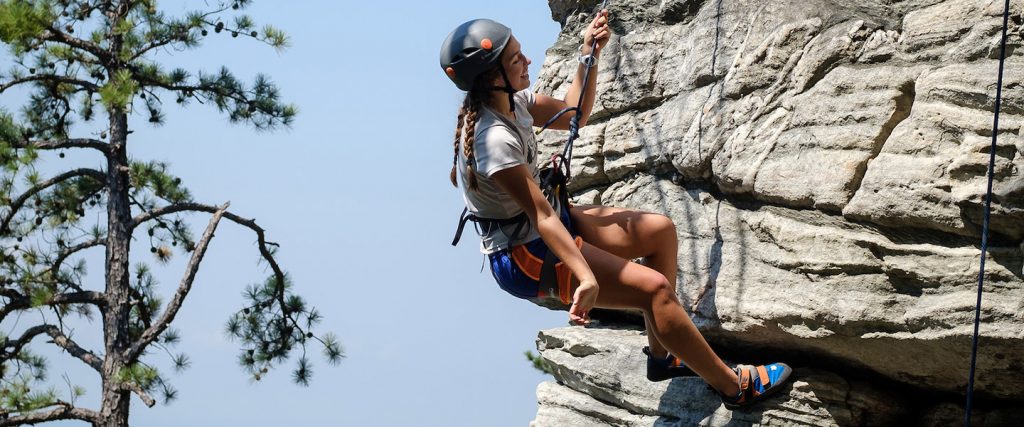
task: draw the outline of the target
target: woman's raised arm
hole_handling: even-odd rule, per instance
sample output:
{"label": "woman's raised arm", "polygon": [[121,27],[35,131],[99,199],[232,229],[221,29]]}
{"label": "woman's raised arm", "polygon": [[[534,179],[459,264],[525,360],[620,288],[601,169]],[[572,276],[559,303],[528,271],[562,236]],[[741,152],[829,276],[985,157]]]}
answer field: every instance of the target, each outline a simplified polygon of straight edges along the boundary
{"label": "woman's raised arm", "polygon": [[[542,126],[556,114],[569,106],[575,106],[579,104],[579,98],[581,94],[585,94],[579,123],[580,127],[585,125],[592,110],[596,91],[596,84],[597,62],[600,52],[610,39],[611,31],[608,26],[608,10],[602,10],[587,28],[584,37],[584,43],[581,49],[581,56],[593,55],[590,78],[584,91],[583,83],[586,66],[581,62],[577,69],[576,75],[564,99],[560,100],[546,95],[536,94],[534,105],[528,110],[534,119],[534,126]],[[567,130],[572,114],[565,114],[548,128],[552,129]],[[597,49],[592,52],[593,40],[597,40]]]}

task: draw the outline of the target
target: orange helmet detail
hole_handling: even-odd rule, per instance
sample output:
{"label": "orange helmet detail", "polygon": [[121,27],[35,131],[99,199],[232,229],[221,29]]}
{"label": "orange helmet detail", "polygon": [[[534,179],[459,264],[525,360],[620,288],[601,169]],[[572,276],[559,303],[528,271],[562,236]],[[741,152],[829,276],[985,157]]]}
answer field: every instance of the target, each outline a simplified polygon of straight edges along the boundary
{"label": "orange helmet detail", "polygon": [[490,38],[484,38],[481,42],[481,46],[483,49],[490,50],[493,48],[493,44]]}
{"label": "orange helmet detail", "polygon": [[449,77],[454,78],[456,77],[456,71],[451,67],[447,67],[445,70],[446,73]]}

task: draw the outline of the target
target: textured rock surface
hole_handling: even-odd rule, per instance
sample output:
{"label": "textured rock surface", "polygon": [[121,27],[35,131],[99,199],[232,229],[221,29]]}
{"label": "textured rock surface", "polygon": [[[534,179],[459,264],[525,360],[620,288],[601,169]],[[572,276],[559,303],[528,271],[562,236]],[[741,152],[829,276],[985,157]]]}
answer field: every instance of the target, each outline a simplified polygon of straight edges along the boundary
{"label": "textured rock surface", "polygon": [[[822,397],[842,390],[814,391],[818,404],[805,403],[796,384],[787,401],[752,418],[718,408],[678,380],[659,389],[618,368],[640,363],[638,337],[604,337],[604,331],[544,332],[539,344],[546,358],[558,366],[557,383],[540,386],[538,425],[563,425],[572,419],[620,425],[879,424],[858,414],[864,410],[888,412],[884,389],[937,392],[931,405],[914,401],[891,410],[892,419],[908,417],[930,426],[959,421],[969,362],[986,173],[991,138],[1002,2],[978,0],[927,0],[842,2],[823,0],[736,2],[721,0],[637,0],[610,4],[616,36],[600,58],[596,107],[574,148],[572,185],[580,202],[623,206],[668,214],[677,225],[680,248],[678,294],[710,342],[743,354],[752,349],[801,361],[801,371],[857,385],[859,407]],[[1024,0],[1011,2],[1010,31],[996,161],[992,222],[993,239],[988,258],[976,389],[986,405],[980,416],[993,426],[1013,417],[1024,396],[1017,382],[1004,379],[1024,369],[1024,142],[1024,52],[1020,51]],[[563,23],[563,34],[549,51],[535,91],[563,96],[573,74],[580,33],[596,1],[551,0],[553,18]],[[578,345],[605,348],[596,354],[569,357],[555,342],[578,332]],[[565,133],[548,131],[541,135],[542,151],[561,150]],[[669,411],[658,404],[676,398],[680,404]]]}
{"label": "textured rock surface", "polygon": [[[754,4],[724,1],[646,1],[612,6],[616,36],[600,60],[599,93],[589,128],[584,129],[576,156],[576,189],[609,185],[638,170],[658,174],[677,172],[689,180],[705,180],[725,193],[794,208],[811,208],[881,225],[919,228],[978,237],[996,74],[1001,2],[972,0],[882,2],[780,1]],[[1019,136],[1024,110],[1024,57],[1013,49],[1020,44],[1022,2],[1015,2],[1006,69],[992,230],[1014,242],[1024,238],[1024,143]],[[536,91],[563,96],[576,66],[577,35],[589,17],[579,12],[594,2],[552,2],[553,15],[566,21],[563,34],[548,52]],[[561,144],[564,134],[546,131],[543,140],[549,150]]]}
{"label": "textured rock surface", "polygon": [[[953,236],[918,235],[856,224],[826,213],[762,205],[737,206],[699,189],[688,190],[665,180],[641,174],[630,180],[610,186],[601,197],[606,204],[663,213],[677,220],[680,242],[680,297],[707,335],[740,343],[808,352],[873,371],[896,380],[952,392],[966,384],[975,297],[979,252],[969,240]],[[1007,398],[1021,398],[1019,388],[1002,380],[1002,376],[1024,365],[1024,283],[1021,279],[1022,260],[1019,248],[998,248],[991,251],[991,262],[987,263],[987,291],[984,302],[984,350],[980,352],[976,388]]]}
{"label": "textured rock surface", "polygon": [[[535,425],[594,425],[583,421],[589,418],[613,425],[651,424],[688,426],[697,424],[715,426],[780,425],[856,425],[871,422],[882,425],[898,422],[898,408],[908,403],[895,394],[874,388],[862,382],[848,382],[838,375],[817,369],[799,369],[794,373],[798,378],[791,386],[765,403],[749,411],[728,411],[717,397],[699,378],[683,378],[655,383],[649,382],[644,375],[644,356],[636,350],[647,342],[639,330],[562,328],[540,332],[538,347],[553,368],[555,377],[561,385],[546,383],[538,387],[538,397],[541,408]],[[583,417],[570,423],[575,412]]]}
{"label": "textured rock surface", "polygon": [[[556,382],[542,382],[537,389],[539,411],[531,426],[695,426],[810,426],[901,425],[944,426],[962,424],[963,409],[952,403],[937,403],[929,397],[916,395],[905,389],[894,391],[892,384],[884,385],[847,377],[819,368],[797,368],[793,384],[761,404],[747,410],[728,411],[700,379],[680,378],[662,382],[649,382],[644,375],[644,355],[637,350],[647,342],[640,330],[598,327],[594,328],[565,328],[542,331],[538,338],[538,349],[551,366]],[[972,421],[977,426],[1012,426],[1024,418],[1024,409],[1017,407],[995,409],[987,408],[976,411]]]}

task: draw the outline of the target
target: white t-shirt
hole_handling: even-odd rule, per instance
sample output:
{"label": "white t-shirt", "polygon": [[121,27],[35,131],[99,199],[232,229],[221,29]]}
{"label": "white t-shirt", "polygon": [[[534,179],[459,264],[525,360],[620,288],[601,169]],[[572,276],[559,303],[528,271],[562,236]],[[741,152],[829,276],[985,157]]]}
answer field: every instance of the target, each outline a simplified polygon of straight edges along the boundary
{"label": "white t-shirt", "polygon": [[[459,150],[459,162],[464,200],[469,212],[483,218],[502,219],[518,216],[522,211],[509,194],[504,191],[492,178],[495,172],[523,164],[539,185],[539,171],[537,167],[537,145],[533,130],[533,119],[528,110],[535,103],[535,96],[529,88],[514,94],[516,121],[512,120],[485,106],[479,110],[474,138],[475,171],[479,190],[469,190],[465,184],[468,171],[464,150]],[[529,242],[540,236],[528,222],[516,236],[512,235],[516,228],[515,224],[489,229],[478,225],[481,236],[481,252],[488,254],[519,244]]]}

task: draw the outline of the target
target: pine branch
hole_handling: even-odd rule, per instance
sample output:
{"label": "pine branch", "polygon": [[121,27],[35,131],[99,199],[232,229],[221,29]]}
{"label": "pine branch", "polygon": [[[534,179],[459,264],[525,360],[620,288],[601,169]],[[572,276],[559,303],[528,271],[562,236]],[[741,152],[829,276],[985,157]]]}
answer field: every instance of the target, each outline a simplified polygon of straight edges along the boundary
{"label": "pine branch", "polygon": [[146,329],[135,343],[125,351],[125,359],[129,361],[135,361],[141,354],[145,347],[152,343],[171,323],[191,289],[194,279],[209,243],[222,216],[226,215],[226,210],[230,203],[226,203],[216,209],[186,268],[185,274],[174,296],[161,316],[156,323]]}
{"label": "pine branch", "polygon": [[[259,250],[261,254],[271,267],[279,283],[285,283],[285,276],[273,256],[268,246],[277,246],[276,243],[265,241],[265,230],[257,224],[254,219],[246,219],[225,210],[224,217],[240,225],[250,228],[257,234]],[[156,209],[139,215],[133,218],[130,228],[133,229],[148,221],[162,216],[185,211],[216,213],[219,208],[214,206],[187,202],[185,203],[177,203]],[[280,292],[280,301],[283,305],[284,290],[282,285]]]}
{"label": "pine branch", "polygon": [[106,176],[103,172],[94,169],[84,168],[69,171],[33,186],[11,203],[9,212],[0,221],[0,234],[6,234],[8,230],[9,224],[19,210],[31,197],[48,188],[67,180],[77,177],[89,176],[101,182],[105,182]]}
{"label": "pine branch", "polygon": [[99,45],[92,42],[75,37],[59,30],[51,25],[40,35],[39,40],[45,42],[53,42],[66,45],[75,48],[88,52],[100,60],[101,63],[108,64],[113,64],[116,59],[112,54]]}
{"label": "pine branch", "polygon": [[[51,297],[41,305],[48,306],[55,306],[75,304],[91,304],[100,307],[106,306],[107,302],[105,294],[93,291],[77,291],[79,292],[57,294]],[[3,293],[5,297],[10,298],[9,302],[0,307],[0,323],[13,312],[20,310],[25,310],[33,307],[30,297],[22,296],[15,291],[10,289],[5,289]]]}
{"label": "pine branch", "polygon": [[109,145],[103,141],[99,140],[84,138],[76,138],[72,139],[47,140],[41,141],[17,142],[13,143],[11,147],[20,149],[27,148],[31,148],[43,150],[54,150],[70,148],[92,148],[100,151],[105,154],[109,153]]}
{"label": "pine branch", "polygon": [[8,288],[4,287],[11,282],[0,282],[0,296],[5,297],[11,299],[15,299],[22,298],[24,297],[20,293],[13,289]]}
{"label": "pine branch", "polygon": [[[21,350],[26,345],[37,336],[45,333],[52,338],[52,342],[91,367],[102,375],[103,359],[91,352],[82,348],[75,342],[62,333],[55,325],[40,325],[29,329],[17,340],[12,343],[5,343],[0,354],[0,360],[6,360],[16,356]],[[134,393],[149,407],[154,406],[156,402],[141,386],[133,382],[120,384],[122,387]],[[7,347],[13,350],[7,351]]]}
{"label": "pine branch", "polygon": [[[242,218],[230,212],[224,212],[224,217],[240,225],[247,227],[257,233],[259,249],[263,258],[269,265],[273,271],[273,279],[268,279],[275,283],[273,290],[273,298],[281,309],[281,321],[291,324],[296,330],[302,331],[304,329],[288,309],[290,305],[286,298],[286,286],[287,278],[276,261],[270,247],[278,245],[266,240],[264,231],[254,220]],[[196,212],[218,212],[218,207],[188,202],[183,202],[162,207],[144,213],[133,218],[131,227],[134,228],[146,222],[163,216],[187,211]],[[329,359],[336,361],[340,355],[336,342],[330,338],[326,341],[316,338],[328,348]],[[316,314],[310,312],[308,321],[311,325],[315,321]],[[137,346],[130,355],[137,357],[141,350]],[[289,344],[285,343],[282,348],[286,348]],[[252,354],[250,349],[249,358]],[[260,375],[256,375],[257,380]]]}
{"label": "pine branch", "polygon": [[193,83],[181,83],[187,76],[179,76],[178,80],[164,79],[140,73],[133,69],[133,78],[142,87],[160,88],[177,94],[179,102],[184,102],[191,97],[202,103],[211,102],[218,110],[228,114],[230,122],[249,122],[259,130],[271,129],[279,125],[290,126],[297,110],[291,105],[282,105],[277,101],[277,88],[262,76],[258,76],[252,88],[248,89],[223,67],[218,74],[200,74],[197,81]]}
{"label": "pine branch", "polygon": [[144,403],[147,407],[151,407],[155,406],[156,402],[154,398],[152,397],[136,383],[132,382],[130,383],[123,383],[122,386],[132,392],[136,394]]}
{"label": "pine branch", "polygon": [[86,90],[94,91],[98,91],[100,87],[93,83],[67,76],[62,76],[51,74],[39,74],[19,78],[0,84],[0,94],[10,88],[26,83],[38,81],[58,83],[69,84],[78,86]]}
{"label": "pine branch", "polygon": [[[13,342],[4,344],[4,353],[0,355],[0,359],[7,360],[18,355],[21,351],[23,347],[33,340],[36,336],[44,334],[49,335],[53,340],[52,342],[91,367],[98,372],[102,372],[103,359],[91,352],[82,348],[76,343],[61,332],[61,330],[55,325],[44,324],[32,327],[25,331],[20,338]],[[7,351],[6,348],[11,348],[11,351]]]}
{"label": "pine branch", "polygon": [[[131,230],[146,222],[154,219],[160,217],[180,212],[198,212],[215,213],[221,208],[214,206],[191,202],[181,202],[158,208],[139,215],[133,218],[130,228]],[[256,224],[254,219],[246,219],[225,210],[223,216],[231,221],[249,228],[256,232],[260,237],[261,243],[264,230]]]}
{"label": "pine branch", "polygon": [[[150,51],[168,45],[177,41],[182,41],[179,37],[172,36],[157,40],[154,40],[142,46],[131,58],[128,62],[133,62]],[[202,24],[211,25],[206,19],[207,17],[224,12],[232,8],[225,3],[224,6],[219,9],[207,12],[199,16]],[[190,25],[182,29],[182,33],[186,33],[193,29],[202,27],[202,25],[196,26]]]}
{"label": "pine branch", "polygon": [[77,252],[96,246],[106,246],[105,239],[97,239],[85,242],[84,242],[77,245],[65,248],[58,256],[51,267],[50,270],[52,277],[58,277],[58,273],[61,266],[66,259]]}
{"label": "pine branch", "polygon": [[163,39],[158,40],[154,40],[139,49],[130,59],[130,61],[134,61],[138,59],[150,51],[170,44],[181,40],[177,37],[168,37]]}
{"label": "pine branch", "polygon": [[209,93],[231,99],[237,102],[250,102],[247,98],[243,96],[237,91],[232,91],[219,84],[176,84],[150,79],[144,76],[136,74],[134,77],[141,85],[153,87],[158,87],[170,91],[188,93],[195,97],[195,93]]}
{"label": "pine branch", "polygon": [[13,426],[38,423],[61,420],[79,420],[88,422],[97,425],[101,422],[101,416],[98,412],[76,407],[65,402],[58,401],[48,406],[59,406],[59,408],[47,411],[37,410],[27,414],[10,417],[7,412],[0,411],[0,427]]}

